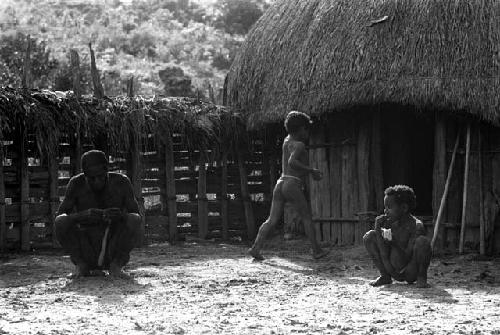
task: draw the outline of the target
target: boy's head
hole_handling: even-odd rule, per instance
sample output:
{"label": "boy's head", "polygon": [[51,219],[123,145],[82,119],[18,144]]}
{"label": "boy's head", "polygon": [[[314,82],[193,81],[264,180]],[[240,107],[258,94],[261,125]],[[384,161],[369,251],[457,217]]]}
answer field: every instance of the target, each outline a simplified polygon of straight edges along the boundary
{"label": "boy's head", "polygon": [[394,219],[400,219],[403,215],[412,213],[416,206],[416,197],[414,192],[412,188],[408,186],[404,185],[396,185],[387,188],[384,193],[385,195],[384,199],[385,213],[390,217]]}
{"label": "boy's head", "polygon": [[305,141],[309,136],[309,128],[312,123],[310,118],[307,114],[300,112],[296,111],[292,111],[288,113],[288,114],[285,120],[285,128],[288,133],[292,135],[298,136]]}

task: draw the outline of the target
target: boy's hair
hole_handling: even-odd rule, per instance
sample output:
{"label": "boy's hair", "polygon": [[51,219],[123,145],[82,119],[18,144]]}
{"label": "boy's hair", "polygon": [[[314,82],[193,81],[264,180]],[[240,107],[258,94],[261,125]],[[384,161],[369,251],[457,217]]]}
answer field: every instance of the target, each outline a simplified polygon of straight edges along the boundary
{"label": "boy's hair", "polygon": [[309,127],[312,122],[310,117],[306,114],[301,112],[295,111],[290,111],[286,117],[284,125],[287,132],[290,133],[295,133],[300,130],[301,127]]}
{"label": "boy's hair", "polygon": [[416,207],[416,196],[413,189],[406,185],[396,185],[387,188],[384,193],[387,196],[393,196],[398,204],[407,204],[409,208],[409,212],[412,212]]}

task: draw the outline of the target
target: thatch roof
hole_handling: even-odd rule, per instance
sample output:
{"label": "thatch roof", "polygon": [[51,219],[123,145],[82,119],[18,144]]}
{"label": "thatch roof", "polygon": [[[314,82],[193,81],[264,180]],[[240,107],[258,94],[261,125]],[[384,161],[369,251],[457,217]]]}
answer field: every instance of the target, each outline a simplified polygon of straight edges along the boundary
{"label": "thatch roof", "polygon": [[228,104],[240,109],[249,119],[250,125],[280,120],[291,108],[314,114],[382,103],[393,103],[413,106],[418,109],[431,109],[471,113],[491,122],[498,123],[500,114],[500,1],[496,0],[315,0],[278,0],[255,25],[234,62],[228,75],[226,90]]}
{"label": "thatch roof", "polygon": [[244,143],[244,126],[240,117],[226,108],[189,98],[132,97],[120,97],[97,99],[91,96],[77,97],[70,92],[53,92],[45,90],[26,90],[6,88],[0,88],[0,141],[13,139],[24,124],[28,132],[35,135],[41,156],[56,153],[63,136],[74,135],[78,130],[90,141],[106,133],[111,153],[128,150],[132,144],[135,137],[152,133],[164,142],[168,134],[181,134],[189,150],[217,150],[224,146],[228,148],[235,143]]}

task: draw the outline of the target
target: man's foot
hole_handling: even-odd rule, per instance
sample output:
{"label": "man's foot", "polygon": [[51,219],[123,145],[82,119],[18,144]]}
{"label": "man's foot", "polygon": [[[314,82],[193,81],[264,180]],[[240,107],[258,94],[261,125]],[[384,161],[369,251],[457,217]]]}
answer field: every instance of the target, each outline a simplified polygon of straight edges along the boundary
{"label": "man's foot", "polygon": [[422,280],[417,279],[416,287],[419,288],[429,288],[432,286],[428,284],[426,280],[422,279]]}
{"label": "man's foot", "polygon": [[123,271],[123,267],[120,266],[114,263],[113,262],[110,266],[109,272],[110,276],[111,276],[115,278],[126,279],[130,279],[131,277]]}
{"label": "man's foot", "polygon": [[330,253],[330,250],[328,249],[326,250],[321,250],[317,252],[313,253],[313,258],[316,260],[320,259],[326,256]]}
{"label": "man's foot", "polygon": [[385,285],[393,283],[391,277],[387,276],[380,276],[375,280],[371,282],[370,283],[371,286],[376,287]]}
{"label": "man's foot", "polygon": [[68,279],[76,279],[84,277],[90,276],[90,272],[87,265],[85,264],[79,264],[75,266],[75,271],[67,276]]}
{"label": "man's foot", "polygon": [[92,271],[91,272],[91,276],[99,277],[103,277],[107,274],[102,270],[94,270]]}
{"label": "man's foot", "polygon": [[256,261],[263,261],[264,259],[264,258],[260,253],[259,251],[255,250],[255,248],[251,247],[253,248],[248,249],[248,254],[252,256]]}

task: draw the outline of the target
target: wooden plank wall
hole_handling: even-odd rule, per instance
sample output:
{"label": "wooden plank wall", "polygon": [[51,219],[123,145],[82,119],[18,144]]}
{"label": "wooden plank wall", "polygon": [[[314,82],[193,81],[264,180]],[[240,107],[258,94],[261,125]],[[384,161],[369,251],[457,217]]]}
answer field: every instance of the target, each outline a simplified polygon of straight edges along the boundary
{"label": "wooden plank wall", "polygon": [[[21,188],[20,150],[17,140],[4,141],[3,151],[4,157],[2,166],[5,195],[5,200],[0,199],[0,220],[5,212],[5,219],[0,230],[0,248],[17,249],[21,247],[22,235],[22,225],[21,206],[26,206],[22,215],[27,215],[24,235],[29,234],[29,240],[25,245],[26,250],[57,246],[52,229],[55,211],[63,199],[68,181],[78,170],[79,158],[77,154],[107,144],[99,143],[92,143],[84,138],[79,138],[80,148],[75,148],[76,138],[62,137],[57,158],[41,160],[33,134],[28,134],[24,149],[28,160],[27,174],[30,181],[25,181],[26,199],[23,203]],[[116,152],[110,155],[110,171],[119,172],[131,176],[141,176],[142,197],[137,200],[144,200],[145,226],[145,242],[163,241],[169,238],[169,216],[165,167],[166,154],[164,148],[153,135],[149,134],[141,139],[140,164],[129,162],[132,155],[128,152]],[[179,234],[189,234],[198,235],[199,228],[198,211],[199,202],[196,196],[198,189],[199,151],[189,152],[184,144],[181,136],[173,135],[173,156],[174,160],[175,194],[177,209],[177,230]],[[246,174],[251,205],[256,223],[261,224],[268,210],[268,204],[264,203],[264,196],[269,197],[270,188],[268,171],[263,171],[263,140],[252,134],[251,153],[246,156],[243,170]],[[221,178],[223,174],[221,159],[212,152],[208,152],[209,159],[206,163],[206,203],[208,215],[205,238],[221,238],[223,229],[221,213],[223,185]],[[240,171],[234,155],[228,154],[227,159],[227,231],[228,237],[247,237],[247,230],[243,200],[241,194]],[[129,171],[135,165],[141,165],[141,173]],[[49,171],[51,164],[57,167]]]}
{"label": "wooden plank wall", "polygon": [[[334,115],[311,132],[310,151],[310,164],[323,172],[324,179],[318,183],[311,181],[311,192],[310,197],[313,215],[317,229],[318,240],[335,245],[348,245],[361,244],[363,235],[368,229],[364,220],[359,220],[358,214],[367,211],[372,201],[372,192],[371,181],[369,172],[371,144],[371,118],[359,113]],[[335,126],[341,124],[341,127]]]}

